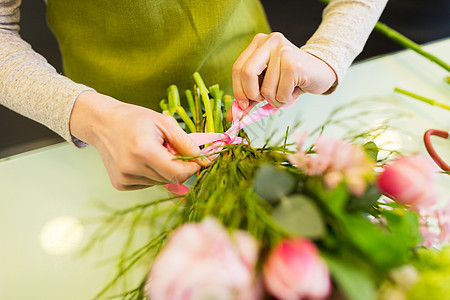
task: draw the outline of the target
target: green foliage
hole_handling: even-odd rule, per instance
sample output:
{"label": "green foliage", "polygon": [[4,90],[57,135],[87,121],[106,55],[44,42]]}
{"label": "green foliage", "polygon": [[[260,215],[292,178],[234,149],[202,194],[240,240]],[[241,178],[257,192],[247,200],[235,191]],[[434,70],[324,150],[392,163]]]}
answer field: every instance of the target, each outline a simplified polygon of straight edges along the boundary
{"label": "green foliage", "polygon": [[424,299],[443,300],[449,299],[450,291],[450,246],[447,246],[440,251],[436,250],[423,248],[418,250],[415,257],[413,259],[413,264],[418,270],[420,274],[420,280],[408,291],[407,295],[409,300],[420,300]]}
{"label": "green foliage", "polygon": [[335,282],[342,290],[342,291],[349,300],[371,300],[376,298],[376,291],[375,284],[372,278],[352,259],[342,259],[342,257],[325,254],[323,257],[326,261],[330,270],[330,272]]}
{"label": "green foliage", "polygon": [[369,157],[372,161],[377,162],[377,159],[379,150],[377,146],[373,141],[369,141],[362,146],[364,150]]}
{"label": "green foliage", "polygon": [[[98,295],[102,295],[126,275],[128,271],[140,262],[152,260],[162,248],[171,232],[186,222],[198,222],[208,216],[215,216],[226,228],[246,230],[260,242],[261,248],[260,264],[264,261],[267,254],[280,239],[293,236],[302,236],[313,240],[329,267],[337,294],[349,300],[376,299],[379,286],[384,283],[393,269],[412,261],[422,274],[422,280],[409,292],[411,299],[424,299],[427,289],[437,289],[434,299],[450,294],[446,284],[450,270],[450,249],[442,254],[420,250],[411,257],[411,252],[421,241],[418,216],[400,204],[379,202],[381,194],[373,182],[373,178],[366,178],[368,186],[363,195],[359,196],[351,194],[343,181],[333,189],[326,188],[322,176],[308,176],[290,164],[286,157],[289,152],[285,141],[283,145],[256,149],[248,145],[226,145],[212,164],[201,170],[189,192],[180,198],[173,197],[115,212],[108,220],[104,230],[94,238],[91,245],[103,240],[129,216],[133,218],[129,239],[124,246],[118,265],[118,271],[110,282]],[[194,73],[196,85],[193,92],[185,91],[191,117],[181,108],[179,92],[174,85],[168,88],[168,101],[162,100],[160,104],[164,114],[178,114],[191,132],[223,132],[229,124],[222,116],[231,106],[232,99],[215,85],[207,89],[199,73]],[[129,246],[133,238],[134,225],[144,220],[149,208],[155,211],[149,219],[158,224],[159,232],[154,233],[141,248],[132,251]],[[143,299],[142,285],[146,282],[144,277],[139,286],[116,297],[126,299]],[[368,142],[362,146],[370,159],[377,163],[378,147],[374,142]],[[320,130],[326,125],[340,122],[333,119],[333,113]],[[170,207],[166,211],[159,208],[170,203]],[[441,261],[445,261],[445,267],[438,267]],[[193,157],[179,157],[184,160],[189,160]]]}
{"label": "green foliage", "polygon": [[292,196],[282,198],[280,204],[272,211],[272,216],[282,228],[292,235],[297,235],[312,239],[317,239],[323,237],[326,231],[323,219],[320,211],[314,202],[305,196],[297,194]]}
{"label": "green foliage", "polygon": [[274,204],[282,198],[292,193],[296,184],[296,180],[292,175],[277,168],[272,165],[268,164],[263,164],[256,173],[253,185],[255,193],[263,199],[268,202]]}

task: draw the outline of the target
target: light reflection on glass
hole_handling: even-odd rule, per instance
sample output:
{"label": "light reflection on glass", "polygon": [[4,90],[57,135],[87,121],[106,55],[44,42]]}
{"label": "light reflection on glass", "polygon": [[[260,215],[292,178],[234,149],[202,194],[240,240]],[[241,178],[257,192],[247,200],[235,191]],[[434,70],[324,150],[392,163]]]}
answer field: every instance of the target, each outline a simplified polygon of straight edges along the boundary
{"label": "light reflection on glass", "polygon": [[59,216],[47,222],[42,228],[39,237],[40,244],[42,248],[47,254],[54,255],[61,255],[66,254],[76,249],[82,242],[84,231],[82,224],[77,218],[70,216]]}

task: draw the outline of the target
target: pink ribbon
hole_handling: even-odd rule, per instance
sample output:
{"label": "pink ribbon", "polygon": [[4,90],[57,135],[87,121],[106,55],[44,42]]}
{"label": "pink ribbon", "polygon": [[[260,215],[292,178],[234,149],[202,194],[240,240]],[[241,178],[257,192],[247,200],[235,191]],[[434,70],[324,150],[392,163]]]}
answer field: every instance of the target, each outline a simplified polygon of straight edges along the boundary
{"label": "pink ribbon", "polygon": [[[274,107],[268,103],[242,118],[243,114],[243,110],[238,106],[237,101],[234,101],[232,105],[232,125],[225,133],[192,133],[188,135],[193,139],[197,146],[212,144],[202,150],[202,154],[209,154],[220,151],[224,145],[247,143],[247,141],[237,136],[237,133],[242,129],[252,124],[277,112],[279,108]],[[284,107],[289,107],[293,102],[283,106]],[[213,157],[214,160],[217,156]]]}
{"label": "pink ribbon", "polygon": [[[206,155],[218,152],[223,149],[223,145],[247,143],[247,141],[236,135],[242,129],[249,125],[267,117],[277,112],[280,109],[274,107],[269,103],[266,104],[249,114],[243,117],[243,110],[238,106],[237,101],[233,101],[231,110],[232,112],[232,125],[225,133],[190,133],[189,135],[198,147],[199,146],[210,144],[209,146],[201,150],[202,154]],[[169,184],[164,186],[171,192],[176,195],[182,195],[188,191],[188,188],[183,185]],[[218,157],[219,153],[208,157],[212,160]],[[290,106],[295,102],[291,102],[283,106],[284,109]],[[169,145],[165,145],[171,152],[175,150]]]}

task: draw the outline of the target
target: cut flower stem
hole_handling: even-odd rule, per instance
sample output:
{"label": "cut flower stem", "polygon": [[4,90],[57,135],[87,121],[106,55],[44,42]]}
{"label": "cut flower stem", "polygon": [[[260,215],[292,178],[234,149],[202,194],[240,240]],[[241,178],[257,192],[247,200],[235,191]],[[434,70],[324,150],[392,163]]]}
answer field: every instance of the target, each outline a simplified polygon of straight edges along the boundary
{"label": "cut flower stem", "polygon": [[426,51],[418,44],[408,38],[397,31],[391,28],[385,24],[378,21],[374,29],[406,48],[408,48],[423,56],[450,72],[450,65],[445,62],[432,54]]}
{"label": "cut flower stem", "polygon": [[408,96],[414,98],[418,100],[426,103],[430,105],[437,106],[447,110],[450,110],[450,106],[448,105],[429,98],[410,92],[399,88],[395,88],[394,91]]}

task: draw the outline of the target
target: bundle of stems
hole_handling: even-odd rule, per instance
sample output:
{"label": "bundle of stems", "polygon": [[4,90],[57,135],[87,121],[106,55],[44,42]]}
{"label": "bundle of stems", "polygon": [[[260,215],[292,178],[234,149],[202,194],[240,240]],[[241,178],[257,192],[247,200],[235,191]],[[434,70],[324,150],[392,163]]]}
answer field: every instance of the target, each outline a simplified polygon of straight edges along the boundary
{"label": "bundle of stems", "polygon": [[195,83],[193,91],[186,89],[185,94],[188,111],[182,106],[180,94],[176,85],[169,86],[167,90],[168,96],[168,100],[164,99],[160,101],[160,106],[164,114],[172,116],[178,115],[186,127],[186,131],[191,133],[198,132],[222,132],[230,125],[223,116],[230,108],[232,104],[232,97],[229,95],[224,95],[224,91],[220,89],[218,83],[208,88],[207,88],[202,78],[197,71],[193,75]]}

